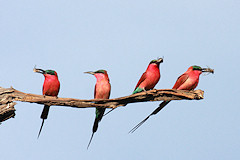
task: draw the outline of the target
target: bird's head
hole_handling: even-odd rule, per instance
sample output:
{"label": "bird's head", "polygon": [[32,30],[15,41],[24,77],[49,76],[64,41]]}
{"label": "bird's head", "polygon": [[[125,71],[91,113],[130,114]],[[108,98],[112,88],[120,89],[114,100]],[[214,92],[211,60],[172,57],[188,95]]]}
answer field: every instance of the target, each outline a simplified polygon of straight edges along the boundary
{"label": "bird's head", "polygon": [[205,72],[212,73],[213,74],[214,73],[214,69],[208,68],[201,68],[200,66],[194,65],[189,68],[189,69],[194,71]]}
{"label": "bird's head", "polygon": [[96,71],[92,71],[84,72],[85,73],[94,75],[97,79],[99,79],[105,78],[109,79],[108,76],[107,71],[102,69]]}
{"label": "bird's head", "polygon": [[102,70],[93,71],[83,72],[85,73],[94,75],[97,74],[107,74],[107,72],[108,71],[104,70],[100,69]]}
{"label": "bird's head", "polygon": [[159,59],[152,60],[150,63],[151,64],[155,64],[160,65],[158,64],[163,63],[163,58],[159,58]]}
{"label": "bird's head", "polygon": [[53,70],[48,70],[38,69],[34,67],[33,71],[37,73],[40,73],[44,75],[44,76],[47,75],[52,75],[57,76],[57,72]]}

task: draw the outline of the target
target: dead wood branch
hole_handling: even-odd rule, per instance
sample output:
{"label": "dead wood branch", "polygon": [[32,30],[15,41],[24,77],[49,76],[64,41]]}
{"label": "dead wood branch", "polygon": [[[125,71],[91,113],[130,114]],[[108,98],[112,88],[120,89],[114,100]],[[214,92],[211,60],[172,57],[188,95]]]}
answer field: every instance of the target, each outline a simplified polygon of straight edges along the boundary
{"label": "dead wood branch", "polygon": [[28,102],[31,103],[43,104],[51,106],[63,106],[79,108],[97,107],[110,108],[115,108],[121,106],[125,106],[130,103],[143,102],[154,101],[177,100],[199,100],[203,98],[204,91],[200,90],[190,91],[177,90],[167,89],[161,89],[157,90],[155,89],[145,92],[138,93],[133,95],[112,99],[102,100],[101,99],[97,100],[93,99],[89,100],[85,100],[69,98],[59,98],[48,96],[43,97],[42,95],[30,94],[21,92],[12,88],[4,88],[0,87],[0,122],[12,117],[14,117],[15,113],[14,105],[15,105],[14,101]]}

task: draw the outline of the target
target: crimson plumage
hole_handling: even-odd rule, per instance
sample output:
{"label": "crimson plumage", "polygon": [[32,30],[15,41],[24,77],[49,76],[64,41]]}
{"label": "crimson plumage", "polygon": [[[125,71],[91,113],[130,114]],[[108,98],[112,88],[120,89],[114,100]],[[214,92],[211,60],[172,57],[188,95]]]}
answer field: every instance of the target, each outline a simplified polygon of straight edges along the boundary
{"label": "crimson plumage", "polygon": [[146,70],[142,75],[137,84],[134,90],[133,94],[148,90],[153,89],[158,82],[160,78],[160,74],[159,65],[164,61],[162,60],[164,59],[160,58],[156,60],[152,60],[149,64]]}
{"label": "crimson plumage", "polygon": [[[194,65],[194,66],[189,67],[187,71],[180,76],[178,78],[175,84],[172,89],[183,90],[194,90],[197,86],[199,82],[199,76],[200,76],[202,72],[209,72],[213,73],[213,70],[208,68],[203,68]],[[147,121],[150,117],[151,116],[157,114],[161,109],[167,105],[170,101],[163,101],[159,106],[159,107],[155,109],[152,113],[139,123],[132,129],[128,132],[131,133],[135,132],[145,121]]]}
{"label": "crimson plumage", "polygon": [[[39,73],[43,74],[45,78],[44,80],[42,92],[44,96],[53,96],[57,97],[57,96],[59,92],[60,86],[60,81],[59,83],[57,72],[53,70],[46,70],[38,69],[34,68],[34,71]],[[44,107],[41,115],[42,123],[39,132],[38,136],[39,138],[44,122],[44,120],[47,119],[50,107],[51,106],[44,105]]]}
{"label": "crimson plumage", "polygon": [[[99,71],[91,72],[84,72],[91,74],[95,76],[97,81],[96,82],[94,92],[94,99],[109,99],[111,89],[111,85],[110,84],[108,75],[106,70],[97,70]],[[96,108],[96,114],[92,130],[92,134],[88,145],[87,148],[89,147],[92,140],[94,134],[97,130],[98,129],[98,125],[102,118],[106,109],[104,108]]]}

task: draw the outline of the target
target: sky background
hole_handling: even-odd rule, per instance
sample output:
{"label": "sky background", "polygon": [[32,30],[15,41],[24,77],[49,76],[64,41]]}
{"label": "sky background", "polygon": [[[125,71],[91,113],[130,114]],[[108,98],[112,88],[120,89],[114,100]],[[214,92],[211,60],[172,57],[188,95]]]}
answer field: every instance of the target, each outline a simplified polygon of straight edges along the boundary
{"label": "sky background", "polygon": [[40,115],[43,109],[42,105],[18,102],[16,106],[16,117],[3,122],[0,126],[0,141],[1,159],[16,160],[50,160],[55,159],[62,160],[71,159],[96,160],[144,160],[149,159],[180,160],[201,160],[205,159],[218,160],[223,160],[227,159],[236,160],[240,159],[240,121],[239,88],[240,30],[240,1],[234,0],[184,0],[180,1],[174,0],[165,1],[161,0],[100,0],[43,0],[39,1],[23,0],[19,1],[9,0],[0,0],[0,53],[1,57],[0,86],[7,88],[11,86],[26,93],[42,94],[43,75],[32,72],[34,66],[44,69],[53,69],[57,71],[61,85],[59,97],[67,97],[83,99],[93,99],[95,81],[95,76],[87,75],[82,72],[103,69],[108,71],[112,89],[110,98],[115,98],[131,94],[141,75],[146,69],[149,62],[159,57],[164,57],[164,63],[160,64],[161,78],[155,89],[172,88],[178,76],[185,72],[190,65],[208,66],[215,69],[215,74],[201,75],[199,84],[197,88],[205,91],[204,99],[199,101],[173,101],[158,114],[150,119],[133,134],[127,132],[155,109],[160,102],[137,103],[118,108],[114,112],[103,118],[88,150],[86,149],[91,135],[95,112],[95,108],[81,109],[52,106],[48,118],[45,122],[40,138],[36,139],[41,123]]}

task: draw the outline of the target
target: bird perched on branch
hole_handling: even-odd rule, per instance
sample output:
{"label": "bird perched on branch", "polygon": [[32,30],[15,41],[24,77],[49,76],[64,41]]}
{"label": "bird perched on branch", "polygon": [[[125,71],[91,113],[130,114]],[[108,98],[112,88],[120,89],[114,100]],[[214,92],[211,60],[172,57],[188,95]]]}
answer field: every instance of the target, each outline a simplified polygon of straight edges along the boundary
{"label": "bird perched on branch", "polygon": [[[190,67],[189,67],[187,71],[180,76],[178,78],[175,84],[172,89],[183,90],[194,90],[197,86],[199,81],[199,77],[203,71],[204,72],[214,73],[214,70],[209,68],[202,68],[199,66],[194,65]],[[157,114],[161,109],[167,105],[170,101],[163,101],[159,106],[159,107],[155,109],[152,113],[143,120],[132,129],[128,132],[131,133],[133,133],[137,129],[146,121],[148,120],[150,116]]]}
{"label": "bird perched on branch", "polygon": [[[153,89],[158,82],[160,78],[160,72],[159,67],[160,63],[163,63],[163,59],[161,58],[160,58],[156,60],[152,60],[149,64],[146,70],[142,75],[137,84],[132,94],[138,93],[144,91],[146,92],[148,90]],[[113,108],[104,115],[104,116],[113,111],[116,108]]]}
{"label": "bird perched on branch", "polygon": [[[83,72],[86,73],[91,74],[95,76],[97,81],[96,81],[94,93],[94,99],[109,99],[111,88],[111,86],[109,82],[109,78],[106,70],[98,70],[94,72],[90,71],[91,72]],[[97,130],[98,128],[98,124],[101,120],[103,116],[106,109],[104,108],[96,108],[95,117],[95,119],[92,130],[92,134],[88,145],[87,148],[89,147],[92,140],[94,134]]]}
{"label": "bird perched on branch", "polygon": [[160,72],[159,67],[160,63],[163,63],[163,59],[161,58],[160,58],[156,60],[152,60],[149,64],[146,70],[142,75],[135,88],[133,94],[148,90],[153,89],[158,82],[160,78]]}
{"label": "bird perched on branch", "polygon": [[[44,96],[53,96],[57,97],[57,96],[59,92],[60,86],[60,81],[59,83],[57,72],[53,70],[46,70],[38,69],[34,68],[34,72],[40,73],[44,75],[45,79],[43,85],[42,92]],[[42,123],[39,131],[38,138],[39,138],[44,122],[45,119],[47,119],[50,107],[51,106],[44,105],[44,107],[41,115]]]}

